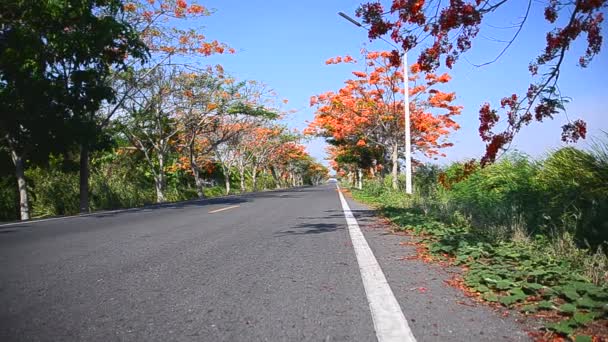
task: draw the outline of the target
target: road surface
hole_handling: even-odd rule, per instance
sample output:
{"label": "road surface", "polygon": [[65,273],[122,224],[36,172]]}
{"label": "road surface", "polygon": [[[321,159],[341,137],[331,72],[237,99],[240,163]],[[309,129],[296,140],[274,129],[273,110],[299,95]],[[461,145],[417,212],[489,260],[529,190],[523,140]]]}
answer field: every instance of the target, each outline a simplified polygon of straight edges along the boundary
{"label": "road surface", "polygon": [[[414,338],[419,341],[526,340],[519,325],[487,308],[459,305],[461,294],[442,283],[443,272],[424,264],[408,264],[401,259],[404,252],[397,237],[377,229],[371,211],[347,198],[363,234],[362,238],[371,248],[383,272],[371,275],[371,288],[364,287],[366,265],[359,264],[354,250],[362,242],[353,240],[335,184],[317,186],[124,211],[100,213],[86,216],[0,226],[0,341],[383,341],[406,340],[381,331],[392,323],[401,324],[396,316],[374,313],[374,292],[381,292],[382,284],[373,283],[374,279],[387,279],[395,302]],[[380,294],[380,312],[391,299]]]}

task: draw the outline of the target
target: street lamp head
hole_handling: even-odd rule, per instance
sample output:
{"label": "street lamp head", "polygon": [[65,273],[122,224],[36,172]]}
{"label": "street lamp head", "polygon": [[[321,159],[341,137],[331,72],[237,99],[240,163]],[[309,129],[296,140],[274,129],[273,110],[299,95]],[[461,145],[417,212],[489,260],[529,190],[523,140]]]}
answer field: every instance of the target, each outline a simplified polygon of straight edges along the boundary
{"label": "street lamp head", "polygon": [[342,12],[338,12],[338,14],[355,25],[359,27],[362,27],[362,24],[357,21],[346,14]]}

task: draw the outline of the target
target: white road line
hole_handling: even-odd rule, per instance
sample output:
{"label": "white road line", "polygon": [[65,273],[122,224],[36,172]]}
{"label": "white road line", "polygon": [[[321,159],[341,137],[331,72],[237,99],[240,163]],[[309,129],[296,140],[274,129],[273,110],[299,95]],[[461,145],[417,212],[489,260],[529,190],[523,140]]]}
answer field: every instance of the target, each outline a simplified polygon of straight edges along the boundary
{"label": "white road line", "polygon": [[406,319],[375,257],[358,225],[357,221],[352,212],[339,187],[337,186],[340,199],[351,239],[355,252],[370,309],[377,338],[379,342],[391,342],[395,341],[404,342],[414,342],[416,341],[410,329]]}
{"label": "white road line", "polygon": [[210,211],[208,212],[211,213],[215,213],[231,209],[239,207],[239,205],[233,205],[235,206],[231,206],[218,209]]}

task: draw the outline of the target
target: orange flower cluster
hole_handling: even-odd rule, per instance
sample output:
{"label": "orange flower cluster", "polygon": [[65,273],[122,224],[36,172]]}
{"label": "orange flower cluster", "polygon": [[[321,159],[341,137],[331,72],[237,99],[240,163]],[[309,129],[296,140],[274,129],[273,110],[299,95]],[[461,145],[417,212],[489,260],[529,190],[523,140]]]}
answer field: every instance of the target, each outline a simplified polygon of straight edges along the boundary
{"label": "orange flower cluster", "polygon": [[[404,129],[403,74],[400,68],[391,64],[391,52],[370,52],[365,55],[368,72],[353,71],[354,79],[345,81],[344,86],[336,92],[327,92],[311,97],[309,105],[317,107],[314,120],[310,122],[304,133],[328,138],[358,147],[387,147],[391,144],[402,142]],[[409,82],[413,85],[409,89],[412,138],[415,152],[431,157],[441,156],[440,149],[452,145],[445,140],[451,131],[458,129],[458,125],[452,117],[461,113],[462,107],[452,104],[456,98],[455,93],[440,91],[437,86],[447,83],[451,78],[448,74],[436,75],[431,73],[422,75],[418,64],[410,66]],[[349,63],[353,58],[335,57],[328,60],[326,64]],[[334,150],[330,153],[339,154],[340,150]]]}

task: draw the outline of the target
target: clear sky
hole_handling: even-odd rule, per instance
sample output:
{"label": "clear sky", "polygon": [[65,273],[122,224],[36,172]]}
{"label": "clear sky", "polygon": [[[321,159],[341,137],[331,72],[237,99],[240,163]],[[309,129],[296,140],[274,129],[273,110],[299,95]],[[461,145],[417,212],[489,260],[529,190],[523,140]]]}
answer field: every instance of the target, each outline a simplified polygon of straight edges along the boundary
{"label": "clear sky", "polygon": [[[325,65],[324,61],[331,57],[348,54],[358,57],[363,46],[370,50],[387,50],[391,47],[383,41],[369,42],[365,31],[344,20],[336,13],[342,11],[352,16],[361,1],[315,0],[300,1],[258,0],[209,0],[199,3],[215,10],[215,14],[200,21],[202,31],[208,38],[226,42],[238,51],[235,55],[214,56],[202,62],[212,64],[222,63],[226,71],[238,78],[262,81],[277,91],[280,97],[289,99],[288,109],[298,110],[287,120],[289,126],[303,129],[314,116],[314,109],[309,107],[309,96],[340,88],[353,69],[352,65]],[[493,59],[505,45],[495,40],[505,40],[515,32],[511,29],[504,29],[520,20],[524,13],[527,1],[516,0],[488,19],[492,26],[484,26],[470,51],[449,72],[454,77],[444,90],[457,92],[456,103],[464,106],[463,114],[456,119],[462,128],[450,138],[455,146],[447,150],[448,157],[439,162],[479,157],[483,154],[484,146],[478,134],[478,111],[482,103],[489,102],[496,107],[502,97],[515,93],[523,94],[531,80],[526,66],[542,51],[546,32],[549,28],[544,20],[542,3],[534,2],[530,17],[518,39],[496,63],[480,68],[472,66]],[[604,44],[602,53],[585,70],[575,65],[584,48],[583,43],[573,46],[562,70],[560,88],[563,94],[573,99],[567,106],[567,114],[570,119],[581,118],[588,122],[589,136],[599,136],[602,131],[608,131],[605,100],[608,95],[608,47]],[[560,135],[562,125],[568,121],[561,113],[555,120],[541,124],[535,123],[525,129],[516,137],[514,148],[535,156],[541,155],[549,149],[561,146]],[[324,143],[318,139],[307,144],[309,152],[321,162],[325,157]],[[605,43],[608,39],[608,31],[605,22],[602,27]],[[413,50],[409,61],[414,61],[417,54]],[[589,145],[589,140],[578,144],[583,147]]]}

